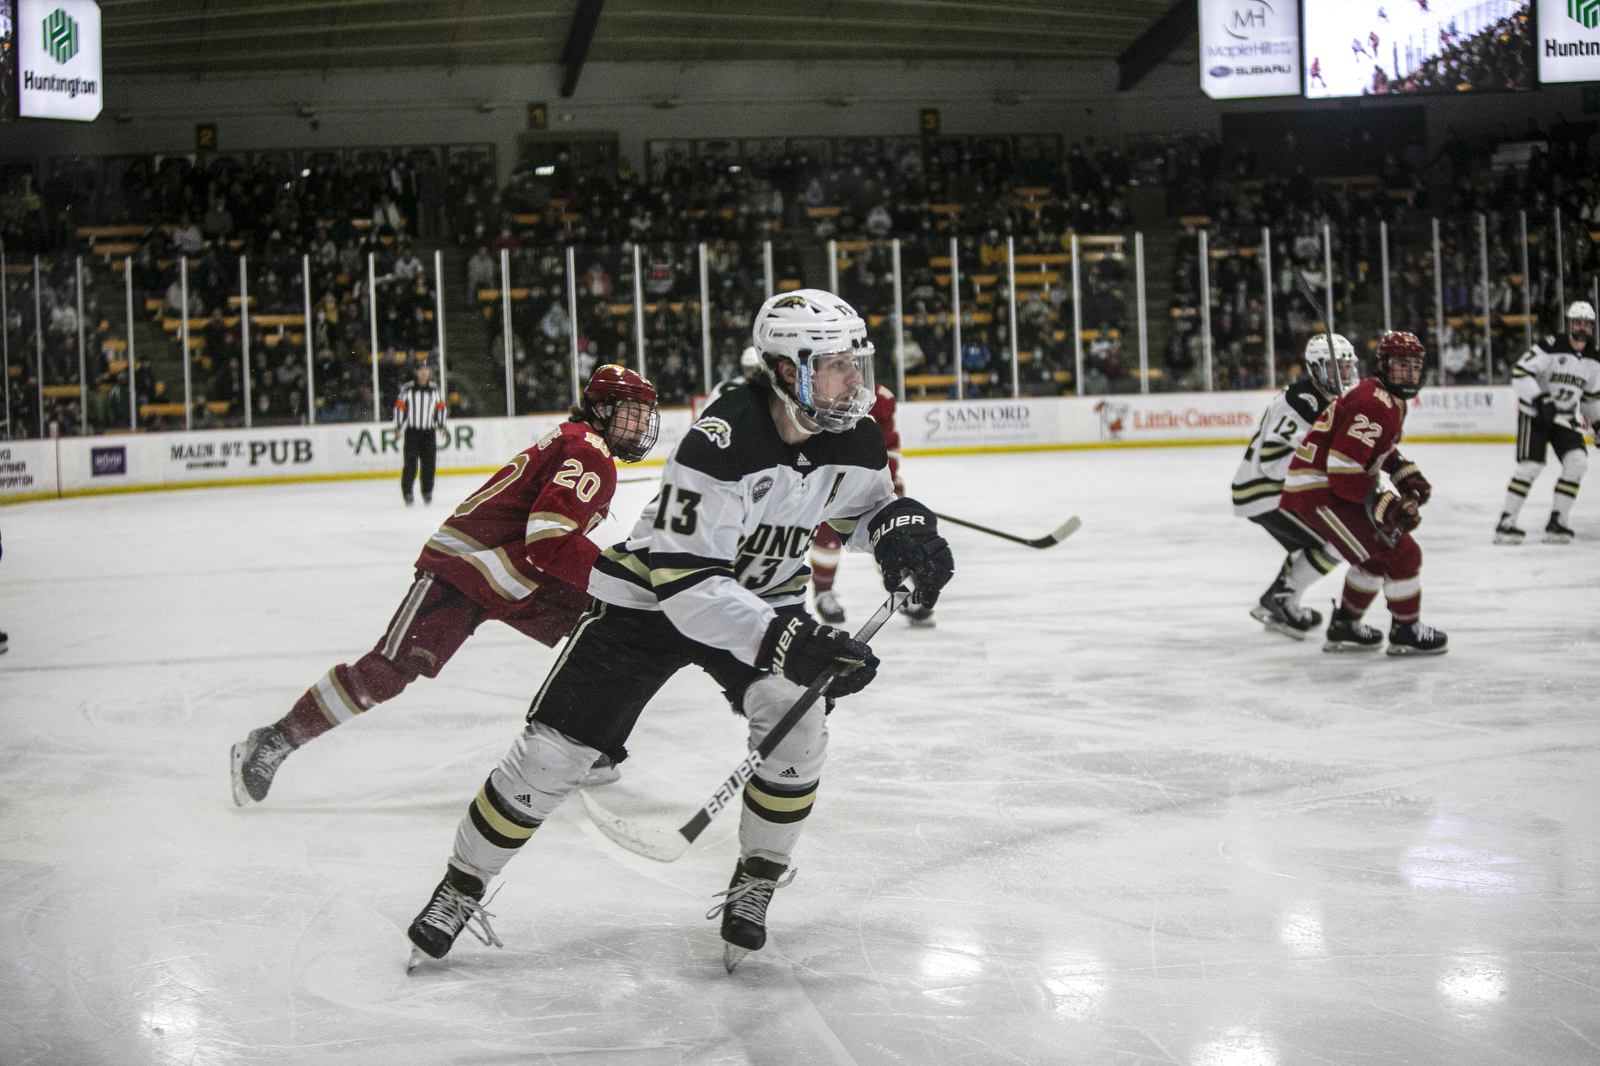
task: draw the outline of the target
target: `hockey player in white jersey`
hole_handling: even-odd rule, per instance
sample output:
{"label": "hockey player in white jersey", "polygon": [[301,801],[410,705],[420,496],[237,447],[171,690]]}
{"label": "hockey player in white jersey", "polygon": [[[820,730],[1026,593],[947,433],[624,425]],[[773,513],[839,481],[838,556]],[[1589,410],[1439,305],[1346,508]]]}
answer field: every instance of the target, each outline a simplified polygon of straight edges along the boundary
{"label": "hockey player in white jersey", "polygon": [[1301,641],[1322,624],[1321,613],[1299,605],[1302,595],[1311,584],[1337,567],[1340,558],[1324,539],[1293,513],[1279,509],[1285,475],[1295,450],[1328,405],[1359,380],[1359,367],[1352,344],[1342,335],[1333,334],[1331,350],[1327,334],[1312,336],[1303,355],[1307,376],[1293,383],[1269,403],[1232,481],[1233,513],[1257,523],[1288,551],[1277,576],[1249,613],[1269,629]]}
{"label": "hockey player in white jersey", "polygon": [[1595,357],[1596,310],[1589,302],[1577,301],[1567,309],[1568,328],[1565,337],[1547,337],[1542,344],[1536,344],[1515,364],[1511,384],[1518,399],[1517,466],[1507,488],[1503,511],[1494,535],[1496,544],[1521,544],[1526,534],[1516,523],[1531,487],[1544,468],[1547,452],[1552,446],[1561,465],[1561,473],[1554,489],[1552,508],[1545,530],[1546,543],[1568,543],[1574,534],[1567,524],[1588,461],[1580,414],[1593,426],[1600,421],[1600,362]]}
{"label": "hockey player in white jersey", "polygon": [[[460,823],[445,877],[407,932],[419,956],[443,957],[468,922],[481,940],[494,941],[483,920],[483,891],[603,754],[621,763],[626,740],[647,703],[674,673],[692,664],[707,670],[748,725],[753,750],[810,684],[830,668],[840,670],[829,697],[857,693],[873,679],[879,661],[868,646],[806,614],[807,548],[823,520],[840,532],[849,550],[874,552],[890,589],[911,574],[917,601],[930,608],[953,573],[953,560],[932,512],[915,500],[895,497],[882,433],[867,414],[873,403],[872,349],[862,318],[842,299],[820,290],[801,290],[767,299],[753,327],[762,365],[752,381],[715,401],[691,428],[663,467],[661,489],[625,541],[602,552],[588,583],[593,600],[532,703],[526,728],[480,789]],[[727,964],[765,944],[767,906],[775,889],[792,877],[791,855],[813,803],[828,742],[824,706],[818,704],[776,747],[744,790],[739,832],[740,860],[718,906]]]}

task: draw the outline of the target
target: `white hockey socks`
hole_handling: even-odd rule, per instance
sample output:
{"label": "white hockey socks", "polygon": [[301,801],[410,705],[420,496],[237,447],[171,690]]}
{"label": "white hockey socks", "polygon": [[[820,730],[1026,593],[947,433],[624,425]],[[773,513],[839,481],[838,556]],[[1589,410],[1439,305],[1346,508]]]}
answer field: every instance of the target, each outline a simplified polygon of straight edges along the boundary
{"label": "white hockey socks", "polygon": [[1543,463],[1529,461],[1519,462],[1509,483],[1503,508],[1503,513],[1509,516],[1514,524],[1532,486],[1544,468]]}
{"label": "white hockey socks", "polygon": [[1574,447],[1562,457],[1562,474],[1555,487],[1553,499],[1552,512],[1563,525],[1568,525],[1567,519],[1574,505],[1583,475],[1586,471],[1588,463],[1586,451]]}

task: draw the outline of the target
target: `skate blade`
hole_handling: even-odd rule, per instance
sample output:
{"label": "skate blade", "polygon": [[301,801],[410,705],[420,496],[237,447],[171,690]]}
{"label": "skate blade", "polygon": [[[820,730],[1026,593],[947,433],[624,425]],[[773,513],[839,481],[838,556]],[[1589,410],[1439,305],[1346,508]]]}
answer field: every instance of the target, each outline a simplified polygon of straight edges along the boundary
{"label": "skate blade", "polygon": [[1544,544],[1558,544],[1562,545],[1569,544],[1573,538],[1571,535],[1546,533],[1543,537]]}
{"label": "skate blade", "polygon": [[1442,655],[1448,651],[1448,645],[1432,649],[1420,649],[1405,645],[1389,644],[1386,654],[1392,657]]}
{"label": "skate blade", "polygon": [[231,785],[233,801],[237,807],[245,807],[254,802],[249,795],[245,787],[241,772],[242,767],[245,757],[245,744],[241,742],[232,746],[230,753],[230,763]]}
{"label": "skate blade", "polygon": [[938,622],[931,616],[918,618],[907,617],[909,624],[912,628],[929,629],[936,628]]}
{"label": "skate blade", "polygon": [[746,950],[725,942],[723,960],[727,974],[732,974],[739,963],[751,952]]}
{"label": "skate blade", "polygon": [[1251,617],[1261,623],[1267,630],[1278,633],[1298,641],[1305,641],[1309,635],[1310,630],[1299,630],[1272,617],[1264,608],[1258,607],[1251,609]]}
{"label": "skate blade", "polygon": [[406,966],[406,972],[409,974],[416,970],[422,963],[431,960],[429,956],[414,945],[411,946]]}
{"label": "skate blade", "polygon": [[1321,649],[1326,653],[1367,653],[1376,652],[1382,647],[1382,643],[1366,644],[1361,644],[1346,642],[1325,641]]}
{"label": "skate blade", "polygon": [[1519,545],[1523,543],[1524,535],[1516,535],[1497,533],[1494,539],[1494,543],[1498,545]]}

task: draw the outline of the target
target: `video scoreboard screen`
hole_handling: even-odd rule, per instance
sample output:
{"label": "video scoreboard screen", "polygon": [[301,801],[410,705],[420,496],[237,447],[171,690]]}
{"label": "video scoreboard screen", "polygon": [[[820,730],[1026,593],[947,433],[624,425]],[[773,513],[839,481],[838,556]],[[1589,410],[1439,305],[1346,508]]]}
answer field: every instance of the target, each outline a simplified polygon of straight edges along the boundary
{"label": "video scoreboard screen", "polygon": [[1538,56],[1531,0],[1304,0],[1302,19],[1304,94],[1310,99],[1395,94],[1458,94],[1464,92],[1533,90],[1538,80]]}

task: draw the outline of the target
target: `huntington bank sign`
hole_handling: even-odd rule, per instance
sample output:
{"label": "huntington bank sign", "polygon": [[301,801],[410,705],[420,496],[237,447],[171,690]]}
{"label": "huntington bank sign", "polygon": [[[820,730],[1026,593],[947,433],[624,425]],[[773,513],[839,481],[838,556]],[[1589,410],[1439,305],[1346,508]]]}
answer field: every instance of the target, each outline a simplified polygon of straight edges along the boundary
{"label": "huntington bank sign", "polygon": [[1600,0],[1538,0],[1538,74],[1540,83],[1600,81]]}
{"label": "huntington bank sign", "polygon": [[100,114],[104,103],[101,67],[101,14],[95,0],[19,0],[16,33],[18,41],[18,113],[23,117],[92,121]]}

